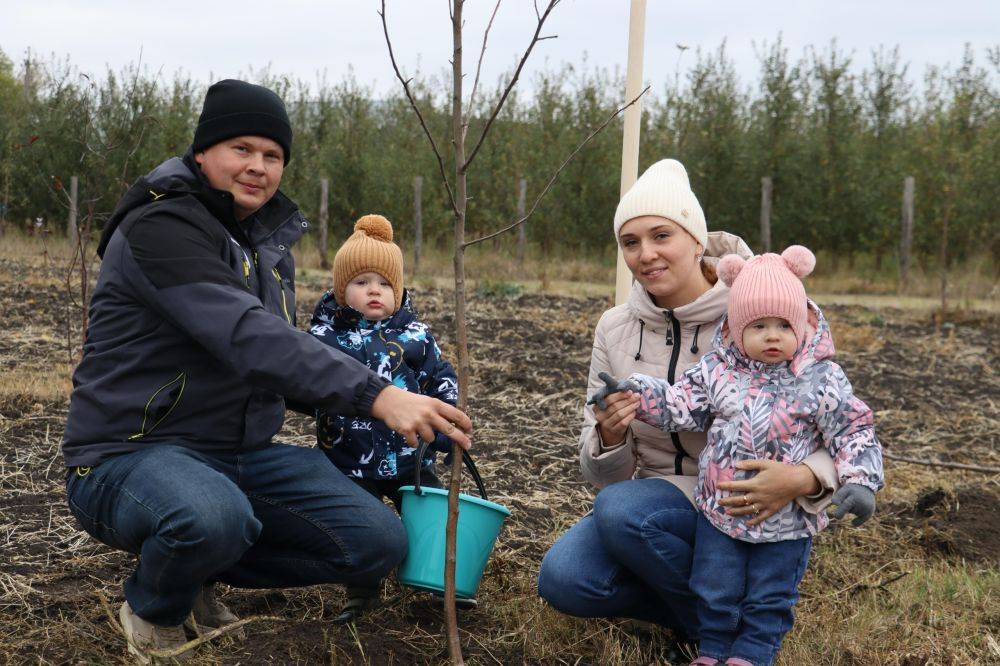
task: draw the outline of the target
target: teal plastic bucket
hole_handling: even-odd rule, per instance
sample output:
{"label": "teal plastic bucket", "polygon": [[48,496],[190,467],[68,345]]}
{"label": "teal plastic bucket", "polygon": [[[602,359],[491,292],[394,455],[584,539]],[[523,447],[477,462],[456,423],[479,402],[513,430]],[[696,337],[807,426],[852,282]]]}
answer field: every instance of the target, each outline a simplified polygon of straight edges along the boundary
{"label": "teal plastic bucket", "polygon": [[[402,498],[402,521],[408,537],[409,547],[407,556],[399,568],[397,576],[400,583],[412,587],[443,593],[448,495],[446,490],[422,487],[417,490],[412,485],[399,488]],[[502,505],[460,492],[456,547],[456,597],[471,598],[475,597],[488,560],[505,519],[512,512]],[[480,480],[473,464],[470,468],[484,495]],[[464,455],[467,465],[471,465],[471,459]]]}

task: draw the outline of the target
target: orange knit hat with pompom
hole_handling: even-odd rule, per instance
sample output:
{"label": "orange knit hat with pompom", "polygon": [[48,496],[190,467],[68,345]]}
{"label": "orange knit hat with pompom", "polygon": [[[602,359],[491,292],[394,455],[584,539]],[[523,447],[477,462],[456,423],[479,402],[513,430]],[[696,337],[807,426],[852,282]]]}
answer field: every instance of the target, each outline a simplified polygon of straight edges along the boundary
{"label": "orange knit hat with pompom", "polygon": [[393,230],[391,224],[385,217],[375,214],[362,216],[356,223],[353,233],[338,250],[333,263],[334,295],[339,305],[346,305],[345,294],[348,283],[359,274],[367,272],[374,272],[386,278],[393,288],[395,302],[394,313],[400,309],[403,296],[403,261],[401,249],[393,241]]}

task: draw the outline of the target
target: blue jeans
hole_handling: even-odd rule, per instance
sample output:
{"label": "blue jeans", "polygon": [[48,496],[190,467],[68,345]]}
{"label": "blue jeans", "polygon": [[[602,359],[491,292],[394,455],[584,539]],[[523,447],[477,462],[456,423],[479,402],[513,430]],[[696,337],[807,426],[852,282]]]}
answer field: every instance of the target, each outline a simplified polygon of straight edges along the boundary
{"label": "blue jeans", "polygon": [[693,569],[690,584],[698,599],[698,615],[700,626],[700,654],[721,660],[731,657],[743,658],[756,666],[769,666],[777,653],[784,636],[793,625],[794,617],[792,608],[798,597],[798,587],[807,566],[812,542],[811,538],[762,543],[749,543],[735,539],[717,529],[704,516],[698,516]]}
{"label": "blue jeans", "polygon": [[161,445],[115,457],[84,474],[71,470],[66,483],[70,509],[88,533],[110,547],[140,555],[137,567],[124,584],[125,596],[136,615],[161,626],[180,625],[190,612],[196,595],[204,584],[218,581],[241,588],[275,588],[330,583],[374,586],[402,560],[408,548],[404,528],[392,510],[346,478],[317,449],[275,444],[263,449],[234,454],[208,455],[179,446]]}
{"label": "blue jeans", "polygon": [[606,487],[597,496],[592,514],[583,518],[554,544],[542,561],[538,583],[538,594],[559,611],[578,617],[622,617],[652,622],[672,629],[685,637],[697,636],[695,598],[688,587],[693,550],[697,512],[684,493],[671,483],[661,479],[638,479],[620,482]]}

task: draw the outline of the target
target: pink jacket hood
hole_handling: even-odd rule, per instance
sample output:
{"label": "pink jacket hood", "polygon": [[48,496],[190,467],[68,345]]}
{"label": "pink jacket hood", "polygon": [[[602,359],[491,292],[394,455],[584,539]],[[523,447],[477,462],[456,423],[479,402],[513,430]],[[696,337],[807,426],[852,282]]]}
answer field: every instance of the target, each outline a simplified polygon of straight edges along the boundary
{"label": "pink jacket hood", "polygon": [[[835,347],[831,329],[823,313],[815,302],[808,300],[808,324],[806,340],[789,363],[789,368],[793,375],[798,376],[807,368],[816,362],[835,358]],[[727,362],[733,365],[740,363],[750,367],[763,368],[766,364],[748,358],[740,352],[730,335],[727,317],[724,316],[713,340],[713,347]]]}

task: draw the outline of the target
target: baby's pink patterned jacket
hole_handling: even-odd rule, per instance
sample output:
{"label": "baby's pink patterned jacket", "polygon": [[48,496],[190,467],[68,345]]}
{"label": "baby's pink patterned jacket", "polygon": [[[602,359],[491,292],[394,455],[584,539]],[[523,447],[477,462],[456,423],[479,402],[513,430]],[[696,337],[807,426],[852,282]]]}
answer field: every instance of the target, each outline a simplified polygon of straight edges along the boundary
{"label": "baby's pink patterned jacket", "polygon": [[672,387],[664,380],[636,373],[629,378],[641,387],[638,419],[663,430],[708,430],[708,444],[701,453],[695,501],[700,511],[720,530],[741,541],[770,542],[801,538],[815,534],[828,525],[826,513],[808,514],[793,501],[760,525],[748,526],[749,517],[728,516],[718,501],[732,493],[718,489],[719,482],[749,478],[754,473],[736,469],[735,463],[742,460],[767,459],[795,465],[822,446],[826,446],[836,465],[841,484],[855,483],[877,491],[884,486],[882,451],[874,431],[872,410],[853,394],[852,387],[841,367],[832,360],[835,350],[829,326],[817,305],[809,300],[810,334],[791,362],[767,364],[744,357],[729,338],[727,322],[724,318],[714,338],[714,347]]}

